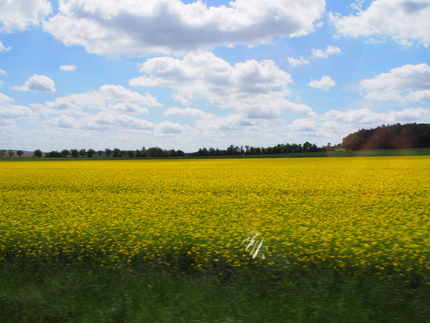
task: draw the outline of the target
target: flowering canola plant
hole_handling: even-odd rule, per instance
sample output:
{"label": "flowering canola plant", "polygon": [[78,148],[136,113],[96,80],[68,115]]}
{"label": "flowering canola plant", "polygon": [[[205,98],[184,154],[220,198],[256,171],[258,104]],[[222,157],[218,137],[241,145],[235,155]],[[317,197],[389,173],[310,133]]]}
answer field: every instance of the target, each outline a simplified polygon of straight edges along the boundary
{"label": "flowering canola plant", "polygon": [[167,266],[178,266],[182,269],[205,270],[222,264],[223,268],[249,268],[257,265],[278,270],[296,268],[329,268],[353,272],[368,271],[404,275],[411,271],[430,278],[430,211],[429,207],[430,177],[430,156],[410,157],[298,158],[252,159],[113,160],[51,161],[10,161],[1,163],[0,262],[16,257],[35,262],[42,260],[67,264],[83,261],[94,261],[102,266],[131,266],[135,263],[149,263]]}

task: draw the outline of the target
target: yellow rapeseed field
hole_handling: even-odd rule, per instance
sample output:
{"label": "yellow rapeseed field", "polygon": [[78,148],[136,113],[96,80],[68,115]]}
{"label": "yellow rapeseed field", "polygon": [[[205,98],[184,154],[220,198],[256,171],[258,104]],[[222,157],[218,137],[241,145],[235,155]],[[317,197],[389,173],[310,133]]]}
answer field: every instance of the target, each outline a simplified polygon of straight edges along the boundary
{"label": "yellow rapeseed field", "polygon": [[293,158],[264,159],[142,160],[26,161],[0,163],[1,176],[0,243],[0,262],[17,257],[34,261],[48,261],[66,263],[92,260],[103,266],[128,266],[136,262],[151,263],[204,270],[215,266],[247,268],[256,265],[279,269],[317,267],[329,267],[336,270],[385,272],[403,275],[411,271],[429,276],[430,270],[430,156],[415,157]]}

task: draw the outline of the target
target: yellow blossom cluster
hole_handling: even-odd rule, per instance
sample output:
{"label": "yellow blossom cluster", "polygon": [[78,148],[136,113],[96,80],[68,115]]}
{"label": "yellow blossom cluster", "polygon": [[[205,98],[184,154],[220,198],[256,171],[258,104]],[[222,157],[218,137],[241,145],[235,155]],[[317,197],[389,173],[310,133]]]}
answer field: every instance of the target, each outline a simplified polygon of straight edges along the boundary
{"label": "yellow blossom cluster", "polygon": [[425,156],[400,157],[233,159],[125,160],[1,161],[0,257],[0,261],[18,257],[31,261],[44,260],[63,263],[92,260],[104,266],[150,263],[204,270],[218,265],[247,268],[256,265],[279,269],[286,268],[329,267],[336,270],[389,272],[402,274],[412,272],[430,275],[430,156]]}

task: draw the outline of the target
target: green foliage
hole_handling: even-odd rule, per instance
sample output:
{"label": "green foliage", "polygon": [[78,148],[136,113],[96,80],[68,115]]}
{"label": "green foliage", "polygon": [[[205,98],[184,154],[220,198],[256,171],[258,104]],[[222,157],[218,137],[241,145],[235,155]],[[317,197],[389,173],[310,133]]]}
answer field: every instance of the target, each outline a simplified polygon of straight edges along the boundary
{"label": "green foliage", "polygon": [[42,151],[40,149],[36,149],[38,150],[35,150],[33,154],[35,158],[36,157],[42,157],[43,155]]}
{"label": "green foliage", "polygon": [[404,125],[398,124],[385,126],[385,125],[372,129],[361,129],[358,131],[350,134],[342,139],[342,146],[348,150],[362,150],[385,149],[425,148],[430,146],[430,124],[418,124],[414,123]]}

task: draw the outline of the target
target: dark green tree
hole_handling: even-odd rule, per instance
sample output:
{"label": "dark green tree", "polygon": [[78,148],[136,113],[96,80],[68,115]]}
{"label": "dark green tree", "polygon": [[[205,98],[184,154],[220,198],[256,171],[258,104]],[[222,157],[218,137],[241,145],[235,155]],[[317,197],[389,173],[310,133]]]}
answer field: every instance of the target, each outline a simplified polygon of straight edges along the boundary
{"label": "dark green tree", "polygon": [[34,157],[42,157],[43,154],[41,150],[39,149],[38,149],[34,151],[33,154]]}
{"label": "dark green tree", "polygon": [[70,151],[66,149],[65,149],[61,151],[61,153],[63,157],[67,157],[67,156],[71,155]]}
{"label": "dark green tree", "polygon": [[113,157],[122,157],[122,153],[120,149],[119,148],[115,148],[113,151]]}
{"label": "dark green tree", "polygon": [[92,158],[94,156],[95,152],[95,150],[93,149],[88,149],[86,153],[87,155],[87,157]]}

